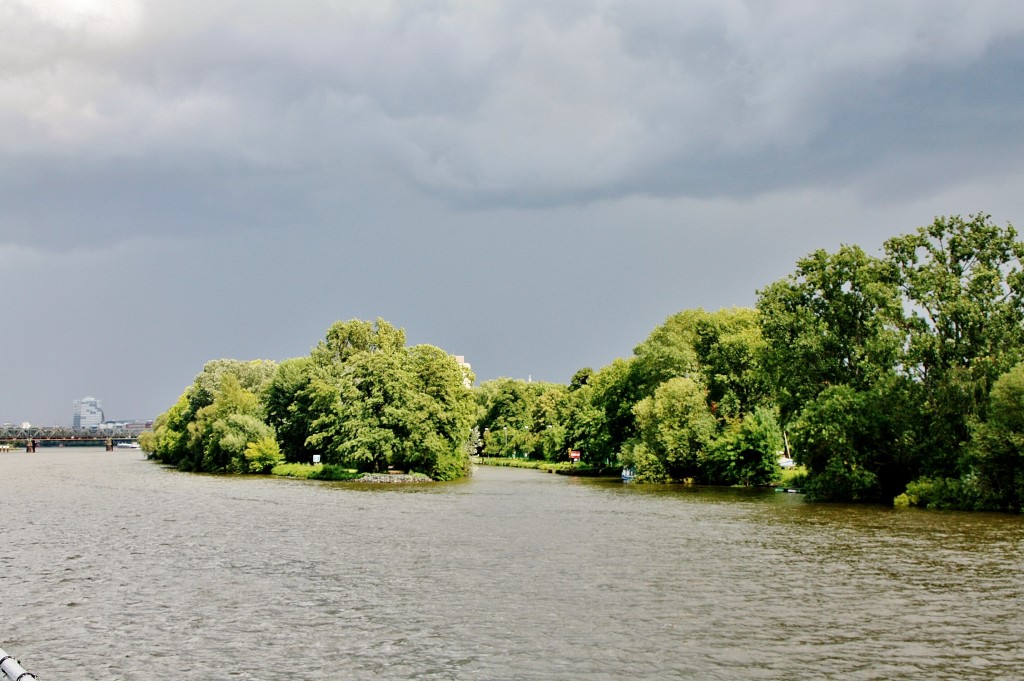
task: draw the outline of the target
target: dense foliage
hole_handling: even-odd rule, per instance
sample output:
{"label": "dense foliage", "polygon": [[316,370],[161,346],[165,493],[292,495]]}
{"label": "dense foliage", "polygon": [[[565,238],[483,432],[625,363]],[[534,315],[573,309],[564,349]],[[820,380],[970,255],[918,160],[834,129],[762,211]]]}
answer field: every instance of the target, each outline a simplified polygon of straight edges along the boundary
{"label": "dense foliage", "polygon": [[482,454],[565,461],[570,450],[579,450],[585,464],[630,466],[643,481],[689,480],[715,484],[765,484],[778,476],[777,456],[788,449],[807,470],[806,489],[816,500],[887,501],[900,494],[900,502],[941,507],[1020,510],[1024,501],[1024,328],[1024,247],[1013,228],[994,225],[988,216],[937,218],[932,224],[886,241],[881,256],[871,256],[857,246],[843,246],[834,253],[818,250],[798,261],[795,273],[760,290],[756,309],[686,310],[670,317],[626,357],[598,370],[580,369],[566,386],[501,379],[483,384],[475,391]]}
{"label": "dense foliage", "polygon": [[[855,247],[844,247],[832,255],[819,251],[800,261],[796,273],[762,290],[758,304],[766,346],[764,363],[798,459],[809,467],[809,489],[817,498],[845,500],[890,500],[915,481],[911,498],[920,503],[996,509],[1020,509],[1020,491],[1007,482],[1015,476],[1006,466],[1014,457],[981,455],[995,445],[988,435],[1003,428],[989,407],[1001,377],[1024,358],[1024,289],[1020,265],[1024,249],[1012,227],[1000,228],[980,214],[965,220],[959,217],[941,218],[913,233],[887,240],[882,257],[870,257]],[[949,502],[949,489],[956,489],[959,502]],[[930,499],[930,490],[943,500]]]}
{"label": "dense foliage", "polygon": [[335,323],[308,357],[280,362],[220,360],[209,362],[174,406],[155,420],[154,430],[143,438],[143,447],[155,458],[184,470],[216,472],[269,472],[279,462],[308,462],[318,453],[326,471],[339,471],[350,468],[366,472],[382,472],[392,468],[425,473],[435,479],[453,479],[468,472],[468,455],[465,447],[472,426],[473,404],[468,385],[472,380],[452,356],[431,345],[406,346],[404,332],[379,319],[376,323],[355,320]]}
{"label": "dense foliage", "polygon": [[762,343],[756,310],[729,309],[711,313],[701,310],[688,310],[672,316],[636,348],[632,357],[615,361],[597,372],[587,367],[576,372],[568,386],[527,382],[504,378],[482,384],[476,391],[478,407],[477,427],[482,434],[481,453],[490,456],[515,456],[567,462],[571,450],[578,450],[585,465],[606,466],[618,463],[633,468],[639,480],[660,481],[689,479],[712,484],[767,484],[777,475],[777,454],[783,447],[783,438],[759,364]]}

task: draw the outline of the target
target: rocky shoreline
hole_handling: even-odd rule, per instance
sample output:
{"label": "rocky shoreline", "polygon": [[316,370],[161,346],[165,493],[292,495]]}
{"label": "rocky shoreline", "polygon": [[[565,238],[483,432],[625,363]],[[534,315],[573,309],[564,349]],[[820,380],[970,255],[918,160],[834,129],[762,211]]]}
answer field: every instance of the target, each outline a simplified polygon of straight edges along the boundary
{"label": "rocky shoreline", "polygon": [[423,474],[394,474],[376,473],[372,474],[368,473],[359,478],[353,480],[353,482],[376,483],[417,483],[432,482],[431,478]]}

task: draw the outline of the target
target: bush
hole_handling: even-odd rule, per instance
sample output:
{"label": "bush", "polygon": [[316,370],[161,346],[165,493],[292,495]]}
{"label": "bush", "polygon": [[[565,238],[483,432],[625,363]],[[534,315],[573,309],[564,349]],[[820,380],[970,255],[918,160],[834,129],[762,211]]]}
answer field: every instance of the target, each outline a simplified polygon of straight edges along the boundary
{"label": "bush", "polygon": [[302,463],[280,463],[272,468],[270,473],[275,476],[299,478],[304,479],[309,478],[318,473],[323,465],[314,465]]}
{"label": "bush", "polygon": [[804,487],[810,501],[872,501],[877,499],[878,485],[877,476],[864,468],[847,461],[842,461],[835,455],[828,462],[824,471],[809,476]]}
{"label": "bush", "polygon": [[354,469],[345,468],[339,465],[325,464],[320,470],[308,476],[310,479],[330,481],[339,481],[352,480],[361,477],[362,473]]}
{"label": "bush", "polygon": [[807,484],[808,475],[805,468],[801,467],[781,471],[778,481],[778,486],[790,489],[802,488]]}
{"label": "bush", "polygon": [[282,461],[283,457],[275,438],[269,435],[247,444],[242,459],[235,464],[241,472],[269,474],[274,467]]}
{"label": "bush", "polygon": [[932,509],[959,509],[970,510],[979,508],[981,504],[976,487],[968,481],[952,478],[920,478],[908,484],[905,492],[895,498],[894,505],[898,507],[906,507],[911,506]]}

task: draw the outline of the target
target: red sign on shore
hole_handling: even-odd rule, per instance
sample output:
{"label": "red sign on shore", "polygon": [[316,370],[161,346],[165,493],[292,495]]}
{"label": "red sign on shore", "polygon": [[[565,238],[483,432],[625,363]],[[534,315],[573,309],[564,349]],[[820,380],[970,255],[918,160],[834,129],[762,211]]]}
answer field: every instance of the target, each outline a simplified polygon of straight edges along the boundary
{"label": "red sign on shore", "polygon": [[569,455],[570,460],[574,462],[578,462],[581,458],[581,454],[580,450],[570,450]]}

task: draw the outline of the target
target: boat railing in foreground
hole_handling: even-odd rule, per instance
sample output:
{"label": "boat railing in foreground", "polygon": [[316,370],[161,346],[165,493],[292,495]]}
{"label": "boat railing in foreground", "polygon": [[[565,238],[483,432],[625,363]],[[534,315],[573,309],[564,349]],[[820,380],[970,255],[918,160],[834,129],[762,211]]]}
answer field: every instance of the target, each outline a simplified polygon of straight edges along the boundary
{"label": "boat railing in foreground", "polygon": [[28,679],[36,680],[38,678],[33,674],[26,671],[16,659],[11,656],[2,649],[0,649],[0,670],[4,675],[3,681],[24,681]]}

